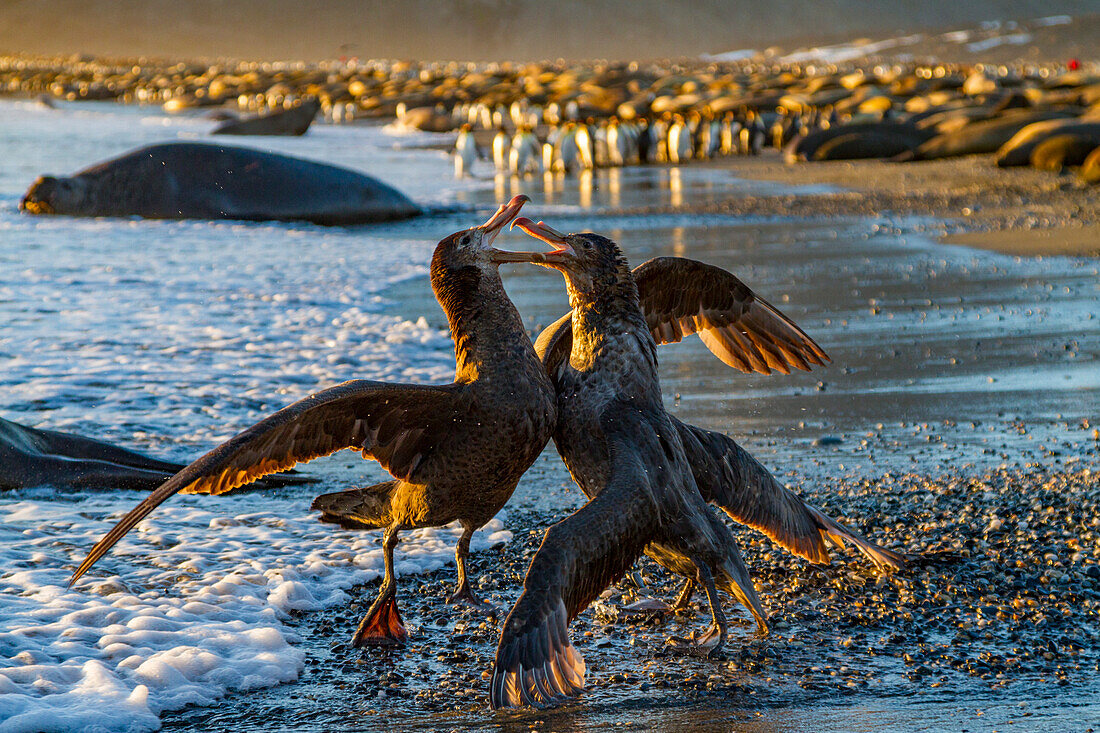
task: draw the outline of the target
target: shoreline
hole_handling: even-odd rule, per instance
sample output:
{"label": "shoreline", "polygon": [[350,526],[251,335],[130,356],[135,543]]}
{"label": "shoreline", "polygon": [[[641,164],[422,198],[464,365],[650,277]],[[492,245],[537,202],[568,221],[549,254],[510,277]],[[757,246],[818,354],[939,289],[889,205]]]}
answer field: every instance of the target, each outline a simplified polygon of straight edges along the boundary
{"label": "shoreline", "polygon": [[993,164],[991,156],[973,156],[899,164],[882,161],[845,161],[784,164],[777,151],[769,150],[758,158],[732,157],[691,164],[727,171],[739,178],[780,183],[792,186],[829,186],[837,190],[773,195],[732,195],[717,204],[688,207],[692,212],[742,215],[827,217],[856,216],[930,216],[938,220],[929,233],[943,243],[997,251],[1005,254],[1028,257],[1057,256],[1100,257],[1100,210],[1095,205],[1096,189],[1080,184],[1071,176],[1024,168],[1000,169]]}
{"label": "shoreline", "polygon": [[[722,196],[703,202],[613,207],[599,213],[619,215],[684,214],[719,214],[731,216],[768,216],[821,219],[835,217],[926,217],[931,220],[921,229],[938,242],[1026,257],[1064,256],[1084,258],[1100,258],[1100,207],[1096,207],[1096,188],[1067,173],[1060,174],[1027,167],[997,168],[993,155],[977,155],[900,163],[878,160],[852,160],[785,163],[779,151],[769,147],[758,156],[733,156],[690,161],[683,165],[658,164],[628,167],[722,171],[734,179],[775,183],[788,189],[780,192],[741,192],[734,183]],[[442,133],[435,139],[409,147],[448,152],[454,147],[452,133]],[[482,148],[491,146],[491,130],[478,130],[475,135]],[[382,117],[362,118],[355,125],[381,125]],[[567,187],[578,182],[576,174],[565,179]],[[11,101],[14,95],[5,94],[0,99]],[[90,104],[115,104],[96,100]]]}
{"label": "shoreline", "polygon": [[[970,555],[881,580],[857,560],[814,569],[746,532],[746,554],[777,622],[774,636],[759,640],[742,623],[719,661],[667,656],[664,638],[700,630],[706,622],[705,601],[696,597],[692,618],[626,620],[617,614],[637,597],[672,598],[677,581],[644,563],[573,629],[590,662],[592,687],[579,704],[547,713],[488,713],[483,682],[499,636],[498,624],[442,603],[454,580],[453,566],[402,584],[402,605],[418,634],[407,649],[359,655],[345,644],[377,586],[369,582],[324,611],[293,611],[293,644],[307,659],[297,682],[261,690],[234,689],[221,701],[162,715],[162,729],[264,730],[274,718],[300,730],[439,730],[538,726],[547,729],[612,726],[630,716],[666,730],[710,730],[716,717],[760,733],[815,728],[855,729],[872,706],[880,731],[906,731],[909,706],[951,706],[941,717],[955,729],[1014,718],[1019,698],[1048,700],[1032,719],[1058,730],[1095,716],[1075,703],[1096,677],[1098,584],[1086,572],[1098,559],[1073,543],[1094,536],[1095,492],[1090,492],[1100,449],[1087,422],[1061,413],[1084,411],[1096,387],[1087,343],[1096,321],[1073,320],[1095,284],[1095,264],[986,257],[904,246],[909,233],[878,225],[882,211],[855,226],[827,219],[831,197],[866,206],[870,195],[820,186],[774,194],[780,186],[757,185],[756,204],[791,222],[693,222],[685,212],[738,200],[749,187],[720,167],[767,168],[773,155],[693,164],[702,175],[683,175],[684,201],[674,223],[642,218],[625,228],[637,257],[682,253],[737,271],[827,344],[836,367],[767,382],[743,380],[704,351],[697,339],[662,353],[664,391],[678,416],[736,437],[807,497],[877,539],[931,552],[966,550]],[[46,226],[4,211],[27,246],[13,252],[10,310],[38,331],[13,342],[29,384],[48,395],[59,416],[103,422],[192,441],[259,409],[274,388],[280,396],[348,370],[369,378],[428,378],[451,363],[436,303],[407,259],[425,256],[424,242],[446,232],[451,218],[343,231],[277,226],[233,227],[234,248],[222,246],[228,228],[110,220],[94,223],[59,218]],[[474,556],[477,586],[504,611],[515,603],[530,557],[546,527],[581,499],[551,448],[532,469],[506,519],[514,540]],[[284,143],[323,159],[377,160],[408,179],[448,174],[445,157],[404,155],[386,160],[350,130]],[[520,312],[557,315],[563,284],[536,267],[506,275]],[[622,189],[627,208],[666,207],[672,175],[657,167]],[[191,349],[158,349],[161,330],[188,344],[195,312],[218,334],[213,361]],[[162,271],[129,271],[136,249],[121,244],[168,239],[185,260],[150,252],[150,264],[179,263]],[[568,195],[554,195],[563,219],[615,215],[603,202],[585,207],[571,177]],[[364,462],[349,453],[316,470],[341,489],[362,477]],[[155,318],[132,318],[141,307],[106,307],[101,293],[114,289],[127,304],[160,301]],[[155,372],[170,372],[172,384],[155,376],[138,405],[116,387]],[[44,126],[26,146],[60,148],[70,128]],[[118,118],[84,149],[111,144],[134,120]],[[69,380],[71,357],[90,347],[91,376]],[[92,317],[43,314],[41,304],[64,300]],[[979,455],[1020,469],[966,470],[966,462]],[[1038,308],[1027,281],[1056,284]],[[468,198],[491,209],[495,192],[479,186]],[[225,507],[247,530],[256,515]],[[65,260],[88,262],[85,273],[69,276]],[[212,281],[195,263],[210,262],[224,277]],[[284,561],[264,548],[257,561],[281,567]],[[42,271],[41,285],[23,285],[29,267]],[[1053,387],[1030,394],[1040,369]],[[345,546],[371,548],[370,538],[352,534]],[[87,339],[106,322],[118,324],[103,338]],[[826,434],[844,441],[815,447],[811,441]],[[198,304],[189,295],[205,287],[213,293]],[[129,361],[137,344],[146,344],[139,365]],[[174,535],[191,530],[168,522],[161,525]],[[397,325],[399,344],[383,338]],[[989,301],[1004,307],[987,319]],[[317,488],[300,491],[303,505]]]}

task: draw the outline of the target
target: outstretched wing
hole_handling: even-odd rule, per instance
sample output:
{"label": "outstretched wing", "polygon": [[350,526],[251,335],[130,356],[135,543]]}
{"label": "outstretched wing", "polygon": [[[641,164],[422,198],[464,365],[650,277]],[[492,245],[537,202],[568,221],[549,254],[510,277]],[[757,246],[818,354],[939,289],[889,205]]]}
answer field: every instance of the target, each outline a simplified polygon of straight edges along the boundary
{"label": "outstretched wing", "polygon": [[357,379],[320,391],[271,415],[200,458],[166,481],[130,512],[98,542],[70,579],[71,585],[131,529],[169,497],[179,492],[222,494],[261,477],[346,448],[362,450],[364,457],[375,459],[396,478],[407,480],[415,476],[432,449],[439,425],[457,418],[459,393],[455,386],[397,385]]}
{"label": "outstretched wing", "polygon": [[649,260],[633,270],[643,311],[657,344],[680,342],[685,335],[697,333],[709,349],[726,364],[745,373],[757,372],[769,375],[773,369],[788,375],[791,367],[807,371],[814,365],[822,365],[830,359],[817,343],[790,319],[759,296],[735,276],[721,268],[685,258],[662,257]]}
{"label": "outstretched wing", "polygon": [[578,695],[584,688],[585,665],[581,656],[569,641],[568,624],[609,585],[619,579],[640,555],[653,534],[656,512],[644,465],[634,445],[626,438],[609,437],[611,460],[610,478],[606,487],[577,512],[549,528],[524,580],[524,591],[504,623],[489,692],[493,709],[529,704],[541,708]]}
{"label": "outstretched wing", "polygon": [[[790,319],[757,295],[735,276],[720,268],[686,258],[662,257],[649,260],[633,270],[642,310],[657,344],[677,343],[686,335],[697,333],[706,346],[727,365],[746,373],[757,372],[769,375],[773,369],[789,375],[792,367],[807,371],[830,360],[821,347]],[[568,357],[572,341],[569,313],[542,331],[536,342],[536,350],[552,378]]]}
{"label": "outstretched wing", "polygon": [[833,520],[779,483],[768,470],[733,440],[725,435],[691,426],[671,418],[678,431],[698,487],[704,498],[720,507],[735,521],[758,530],[791,552],[815,563],[830,562],[826,540],[843,548],[849,541],[880,569],[901,567],[904,561],[902,555],[875,545],[858,533]]}

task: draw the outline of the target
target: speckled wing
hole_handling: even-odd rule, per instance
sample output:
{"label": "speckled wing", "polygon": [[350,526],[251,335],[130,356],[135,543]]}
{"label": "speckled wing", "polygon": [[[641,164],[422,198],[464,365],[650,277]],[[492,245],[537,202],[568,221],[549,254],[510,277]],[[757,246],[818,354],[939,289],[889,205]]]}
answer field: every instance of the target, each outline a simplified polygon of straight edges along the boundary
{"label": "speckled wing", "polygon": [[70,580],[70,584],[79,578],[123,536],[169,497],[179,492],[222,494],[264,476],[343,449],[361,450],[365,458],[373,458],[398,479],[413,479],[432,450],[434,440],[459,411],[460,391],[456,386],[397,385],[356,379],[309,396],[277,412],[199,458],[152,492],[143,502],[133,509],[94,547]]}
{"label": "speckled wing", "polygon": [[697,485],[704,499],[719,506],[735,521],[758,530],[791,552],[815,563],[830,562],[826,541],[843,548],[846,542],[851,543],[881,570],[900,568],[904,561],[901,555],[874,544],[858,533],[833,520],[779,483],[768,470],[733,440],[727,436],[683,423],[670,416],[679,433]]}
{"label": "speckled wing", "polygon": [[505,621],[490,684],[490,705],[495,709],[528,705],[545,708],[579,695],[584,687],[585,665],[582,657],[569,641],[568,624],[609,585],[621,577],[642,552],[653,533],[657,510],[647,487],[648,477],[636,448],[622,430],[624,437],[608,436],[611,459],[610,478],[606,487],[577,512],[549,528],[526,576],[523,593]]}
{"label": "speckled wing", "polygon": [[726,364],[743,372],[769,374],[774,369],[788,375],[792,367],[809,372],[812,365],[822,365],[830,359],[817,343],[790,319],[759,296],[735,276],[721,268],[685,258],[662,257],[649,260],[633,270],[642,309],[657,344],[680,342],[685,335],[697,333],[709,349]]}

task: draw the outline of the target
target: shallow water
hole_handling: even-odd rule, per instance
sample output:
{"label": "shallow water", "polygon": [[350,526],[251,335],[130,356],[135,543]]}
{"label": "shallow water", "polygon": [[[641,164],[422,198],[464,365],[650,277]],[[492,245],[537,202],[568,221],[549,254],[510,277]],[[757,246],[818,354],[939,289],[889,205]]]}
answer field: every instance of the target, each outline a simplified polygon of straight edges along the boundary
{"label": "shallow water", "polygon": [[[616,209],[712,202],[734,190],[770,194],[778,185],[737,181],[718,170],[653,168],[599,173],[589,179],[452,179],[447,155],[420,147],[427,136],[394,137],[375,127],[318,126],[303,138],[232,141],[364,169],[432,206],[475,208],[396,223],[341,230],[304,225],[73,219],[19,215],[18,198],[39,173],[68,173],[136,146],[168,139],[199,139],[213,123],[136,108],[79,104],[56,110],[4,101],[0,113],[0,416],[30,425],[82,432],[180,460],[189,459],[285,404],[346,378],[446,382],[454,366],[443,315],[429,293],[426,267],[438,238],[482,220],[497,202],[522,191],[534,199],[525,213],[565,230],[595,229],[618,240],[635,263],[657,255],[689,255],[732,270],[806,329],[834,359],[829,368],[784,378],[733,374],[694,339],[660,349],[666,403],[677,415],[736,436],[773,468],[815,478],[914,469],[933,474],[1039,461],[1051,465],[1096,461],[1096,444],[1084,422],[1100,413],[1100,281],[1095,260],[1024,260],[929,242],[918,220],[750,220],[695,215],[623,216]],[[378,467],[345,453],[308,465],[317,485],[222,498],[176,497],[98,567],[79,591],[63,590],[68,571],[136,496],[37,489],[6,494],[0,504],[0,717],[22,713],[26,731],[49,723],[71,728],[95,719],[104,703],[118,706],[111,728],[202,722],[202,711],[165,712],[235,694],[220,706],[237,727],[268,724],[273,710],[292,709],[302,685],[256,693],[267,707],[232,712],[248,690],[295,678],[302,668],[301,625],[290,613],[340,606],[349,587],[376,577],[380,566],[377,534],[347,533],[319,526],[305,509],[314,494],[380,479]],[[976,705],[925,703],[893,706],[870,700],[840,705],[678,707],[663,692],[626,702],[595,695],[578,712],[554,714],[550,724],[560,728],[644,717],[663,730],[699,728],[704,720],[751,730],[911,730],[913,718],[945,717],[951,729],[1012,719],[1016,709],[995,699],[996,713],[977,721]],[[513,267],[505,271],[505,283],[533,330],[566,308],[560,276],[537,268]],[[549,451],[517,493],[517,508],[558,509],[568,476]],[[449,561],[452,532],[411,533],[398,550],[400,573],[432,572]],[[1042,713],[1047,723],[1094,718],[1063,699]],[[508,510],[475,544],[481,548],[508,540]],[[432,720],[430,727],[469,727],[479,716]],[[513,235],[499,240],[504,247],[530,247],[531,239]],[[409,709],[407,727],[429,723]],[[353,726],[342,713],[329,725]],[[220,645],[236,651],[201,656]]]}

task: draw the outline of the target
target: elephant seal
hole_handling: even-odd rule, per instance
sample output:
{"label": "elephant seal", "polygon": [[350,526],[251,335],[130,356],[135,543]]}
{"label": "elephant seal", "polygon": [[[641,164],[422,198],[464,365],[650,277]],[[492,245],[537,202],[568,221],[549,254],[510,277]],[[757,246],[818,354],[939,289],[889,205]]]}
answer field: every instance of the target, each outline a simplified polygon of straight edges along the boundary
{"label": "elephant seal", "polygon": [[0,490],[46,485],[68,488],[104,488],[153,489],[184,466],[178,464],[160,461],[139,453],[81,436],[31,428],[0,418]]}
{"label": "elephant seal", "polygon": [[1078,176],[1081,181],[1090,184],[1100,184],[1100,147],[1096,147],[1086,158],[1079,169]]}
{"label": "elephant seal", "polygon": [[912,137],[870,131],[861,133],[852,133],[833,138],[821,146],[813,153],[811,160],[816,161],[844,160],[889,158],[911,150]]}
{"label": "elephant seal", "polygon": [[218,135],[258,135],[281,136],[301,136],[307,131],[320,108],[320,103],[315,99],[307,99],[297,106],[247,118],[227,121],[215,129],[211,134]]}
{"label": "elephant seal", "polygon": [[804,136],[795,136],[783,151],[785,160],[789,163],[812,160],[819,149],[827,143],[842,136],[875,134],[906,141],[909,148],[915,148],[933,135],[930,131],[922,130],[905,123],[875,121],[844,124],[822,129],[815,130]]}
{"label": "elephant seal", "polygon": [[954,131],[938,134],[925,142],[914,150],[911,160],[930,160],[951,157],[992,153],[996,151],[1021,130],[1034,123],[1069,118],[1069,114],[1057,111],[1014,110],[998,117],[971,122]]}
{"label": "elephant seal", "polygon": [[28,213],[80,216],[136,216],[155,219],[206,219],[306,221],[326,225],[350,225],[408,218],[418,215],[422,211],[403,194],[372,177],[344,168],[251,149],[199,143],[167,143],[142,148],[83,170],[68,178],[40,177],[24,195],[19,207]]}
{"label": "elephant seal", "polygon": [[1100,145],[1100,136],[1091,137],[1068,134],[1060,134],[1048,138],[1036,146],[1030,155],[1030,165],[1034,168],[1059,173],[1063,172],[1069,167],[1081,165],[1092,151]]}
{"label": "elephant seal", "polygon": [[1090,121],[1079,118],[1036,123],[1022,129],[998,150],[996,162],[999,167],[1025,166],[1030,163],[1032,153],[1039,144],[1056,135],[1071,135],[1095,140],[1100,145],[1100,121]]}
{"label": "elephant seal", "polygon": [[[153,490],[185,466],[156,459],[137,452],[78,435],[32,428],[0,418],[0,489],[14,489],[48,485],[60,488],[83,489],[120,489]],[[282,475],[265,478],[268,487],[300,483],[316,483],[316,479],[295,475]]]}

